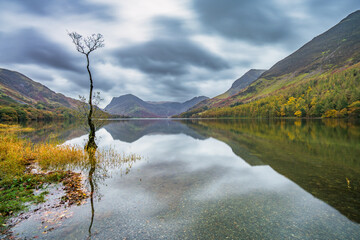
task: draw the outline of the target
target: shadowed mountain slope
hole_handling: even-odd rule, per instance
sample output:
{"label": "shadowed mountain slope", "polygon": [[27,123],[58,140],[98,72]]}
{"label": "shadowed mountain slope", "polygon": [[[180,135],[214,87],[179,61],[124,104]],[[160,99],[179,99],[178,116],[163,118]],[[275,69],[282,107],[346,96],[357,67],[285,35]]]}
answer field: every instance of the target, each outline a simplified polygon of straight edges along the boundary
{"label": "shadowed mountain slope", "polygon": [[251,69],[242,76],[235,81],[232,85],[230,89],[228,90],[223,94],[219,96],[223,98],[231,96],[237,93],[242,90],[248,86],[253,82],[259,78],[266,70],[252,69]]}

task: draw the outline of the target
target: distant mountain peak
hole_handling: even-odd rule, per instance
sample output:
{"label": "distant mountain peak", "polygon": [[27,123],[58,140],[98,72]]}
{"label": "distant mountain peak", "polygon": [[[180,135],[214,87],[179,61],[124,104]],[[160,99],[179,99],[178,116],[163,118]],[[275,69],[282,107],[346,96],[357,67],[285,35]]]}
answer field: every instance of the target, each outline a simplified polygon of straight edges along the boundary
{"label": "distant mountain peak", "polygon": [[126,94],[118,97],[114,97],[111,101],[105,108],[106,111],[113,114],[117,114],[124,115],[132,117],[169,117],[173,115],[179,114],[187,110],[196,104],[208,98],[203,96],[195,97],[190,100],[186,101],[182,103],[178,102],[160,101],[144,101],[138,97],[134,95],[130,94]]}
{"label": "distant mountain peak", "polygon": [[198,101],[200,101],[198,100],[202,101],[210,98],[206,97],[207,96],[196,96],[198,97],[193,97],[193,98],[182,103],[185,104],[189,102]]}
{"label": "distant mountain peak", "polygon": [[119,99],[123,98],[134,99],[141,99],[136,96],[132,94],[124,94],[126,95],[122,95],[118,97],[114,97],[113,99]]}

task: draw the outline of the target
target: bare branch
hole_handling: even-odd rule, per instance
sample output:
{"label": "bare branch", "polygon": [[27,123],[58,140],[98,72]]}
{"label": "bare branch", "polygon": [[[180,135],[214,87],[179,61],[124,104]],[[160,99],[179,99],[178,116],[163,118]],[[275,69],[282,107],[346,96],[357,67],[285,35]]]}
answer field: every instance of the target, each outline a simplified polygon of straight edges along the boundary
{"label": "bare branch", "polygon": [[88,55],[93,51],[97,49],[105,46],[104,43],[103,35],[101,34],[92,34],[92,35],[85,38],[81,35],[76,32],[70,32],[72,33],[68,33],[68,34],[72,40],[76,47],[77,51],[83,54]]}
{"label": "bare branch", "polygon": [[87,54],[85,52],[85,46],[84,44],[82,35],[79,34],[75,32],[71,32],[73,33],[68,33],[68,34],[72,40],[75,46],[76,46],[76,50],[81,53],[83,54]]}

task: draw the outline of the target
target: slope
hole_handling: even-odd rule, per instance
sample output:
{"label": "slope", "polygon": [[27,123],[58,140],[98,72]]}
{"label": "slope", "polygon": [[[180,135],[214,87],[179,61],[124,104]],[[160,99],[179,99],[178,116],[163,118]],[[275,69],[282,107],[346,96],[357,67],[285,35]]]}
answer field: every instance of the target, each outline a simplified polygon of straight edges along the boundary
{"label": "slope", "polygon": [[[17,72],[4,69],[0,69],[0,92],[4,94],[13,100],[12,102],[31,104],[41,103],[49,105],[57,105],[70,108],[75,108],[79,101],[65,96],[59,93],[56,93],[45,86],[39,83],[34,81],[22,74]],[[12,100],[6,98],[10,101]]]}

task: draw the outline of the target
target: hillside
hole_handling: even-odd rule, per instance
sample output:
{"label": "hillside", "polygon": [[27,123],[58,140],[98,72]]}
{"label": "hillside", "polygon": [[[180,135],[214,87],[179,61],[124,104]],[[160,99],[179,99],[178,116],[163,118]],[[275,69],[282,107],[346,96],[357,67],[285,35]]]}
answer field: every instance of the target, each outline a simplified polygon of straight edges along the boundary
{"label": "hillside", "polygon": [[0,120],[12,120],[43,119],[68,118],[75,116],[75,110],[80,103],[80,101],[67,97],[59,93],[56,93],[40,83],[34,81],[22,74],[17,72],[4,69],[0,69]]}
{"label": "hillside", "polygon": [[1,99],[2,102],[8,101],[28,104],[32,104],[41,103],[49,105],[56,105],[71,108],[75,108],[79,101],[65,96],[59,93],[56,93],[45,86],[39,83],[34,81],[22,74],[17,72],[4,69],[0,69],[0,92],[10,98]]}
{"label": "hillside", "polygon": [[131,94],[127,94],[119,97],[114,97],[104,110],[109,113],[114,114],[124,115],[132,117],[169,117],[176,114],[179,114],[187,110],[196,104],[208,98],[203,96],[197,97],[182,103],[176,102],[148,102],[141,99]]}
{"label": "hillside", "polygon": [[314,71],[324,71],[342,66],[355,64],[360,61],[360,9],[347,17],[335,26],[324,33],[316,37],[298,50],[281,61],[277,63],[262,76],[263,78],[268,79],[284,76],[288,74],[296,75],[310,73]]}
{"label": "hillside", "polygon": [[358,116],[360,104],[359,64],[360,58],[360,11],[356,11],[329,30],[313,39],[295,52],[277,63],[246,88],[238,93],[222,101],[215,106],[209,105],[199,107],[179,116],[182,117],[296,117],[337,117]]}

